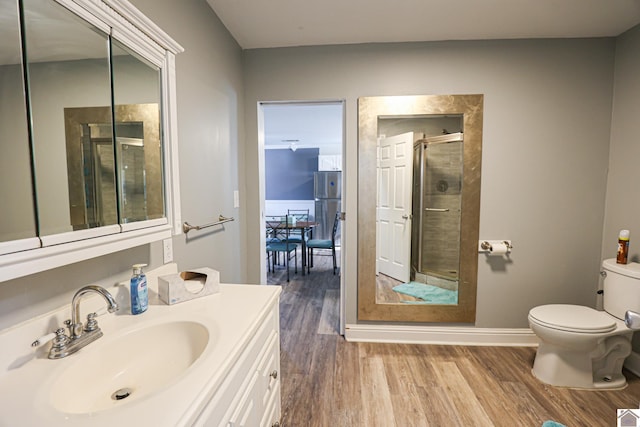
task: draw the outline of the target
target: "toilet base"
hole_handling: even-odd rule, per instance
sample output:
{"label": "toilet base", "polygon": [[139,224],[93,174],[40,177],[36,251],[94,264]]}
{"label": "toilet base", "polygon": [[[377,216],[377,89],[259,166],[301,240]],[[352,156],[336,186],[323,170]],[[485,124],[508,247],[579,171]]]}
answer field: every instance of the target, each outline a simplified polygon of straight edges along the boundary
{"label": "toilet base", "polygon": [[[545,383],[553,386],[597,390],[606,390],[620,389],[626,387],[626,379],[622,373],[622,363],[631,350],[629,341],[621,337],[616,337],[615,345],[603,353],[601,347],[590,353],[582,351],[574,351],[547,343],[540,343],[536,355],[532,372],[535,377]],[[594,361],[599,367],[604,359],[607,363],[608,369],[597,368],[594,375]]]}

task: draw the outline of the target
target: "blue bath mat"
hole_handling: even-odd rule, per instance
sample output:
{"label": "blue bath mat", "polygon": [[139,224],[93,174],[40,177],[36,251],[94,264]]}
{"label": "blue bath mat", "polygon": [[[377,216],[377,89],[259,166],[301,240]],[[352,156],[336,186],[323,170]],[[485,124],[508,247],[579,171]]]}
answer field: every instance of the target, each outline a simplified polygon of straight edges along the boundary
{"label": "blue bath mat", "polygon": [[545,421],[542,425],[542,427],[566,427],[564,425],[554,421],[552,421],[548,420],[550,421]]}
{"label": "blue bath mat", "polygon": [[421,304],[454,305],[458,303],[458,290],[450,290],[431,285],[421,283],[412,281],[408,283],[404,283],[393,288],[394,291],[421,299],[423,301],[403,301],[404,303],[411,304]]}

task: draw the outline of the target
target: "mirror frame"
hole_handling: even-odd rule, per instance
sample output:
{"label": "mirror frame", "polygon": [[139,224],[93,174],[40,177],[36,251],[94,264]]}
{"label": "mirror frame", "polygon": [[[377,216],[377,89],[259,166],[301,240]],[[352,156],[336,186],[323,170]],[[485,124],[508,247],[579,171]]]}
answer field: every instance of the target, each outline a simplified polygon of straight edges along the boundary
{"label": "mirror frame", "polygon": [[[481,166],[483,119],[483,95],[424,95],[420,96],[388,96],[362,97],[358,99],[358,313],[358,321],[475,323],[476,310]],[[463,115],[464,148],[463,171],[463,190],[461,220],[460,267],[457,305],[391,304],[376,303],[376,212],[377,186],[376,166],[377,162],[378,119],[381,116],[400,116],[457,115]]]}
{"label": "mirror frame", "polygon": [[[83,230],[36,238],[0,243],[0,282],[32,274],[168,238],[182,233],[179,185],[175,56],[185,50],[181,46],[130,3],[126,0],[54,0],[86,21],[103,30],[113,38],[161,69],[161,120],[163,143],[163,182],[165,194],[166,218],[115,225],[117,232],[105,235],[104,230],[97,229]],[[34,249],[34,242],[40,243]]]}

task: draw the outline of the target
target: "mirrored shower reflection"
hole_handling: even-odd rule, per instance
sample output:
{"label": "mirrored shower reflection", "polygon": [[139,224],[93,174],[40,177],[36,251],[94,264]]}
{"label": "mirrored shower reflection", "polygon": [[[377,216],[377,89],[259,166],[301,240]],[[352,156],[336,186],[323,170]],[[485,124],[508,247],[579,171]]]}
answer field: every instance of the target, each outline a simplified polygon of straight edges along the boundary
{"label": "mirrored shower reflection", "polygon": [[[148,104],[115,105],[116,122],[114,139],[111,122],[104,118],[110,115],[110,107],[68,108],[64,109],[66,126],[69,187],[70,200],[76,202],[69,206],[73,230],[79,230],[119,223],[124,224],[164,217],[164,198],[162,192],[162,162],[160,132],[160,110],[157,102]],[[114,203],[119,197],[120,203]],[[115,150],[112,144],[115,139]]]}
{"label": "mirrored shower reflection", "polygon": [[[379,256],[384,257],[388,251],[383,245],[403,246],[398,236],[403,235],[410,240],[405,247],[410,251],[407,262],[400,261],[404,256],[399,252],[394,254],[396,266],[406,265],[398,275],[384,267],[384,262],[379,258],[377,276],[377,303],[457,305],[460,266],[461,216],[463,176],[463,149],[462,116],[423,116],[419,117],[392,117],[379,119],[380,143],[384,145],[389,136],[409,132],[414,133],[413,151],[406,154],[414,159],[411,163],[404,163],[412,169],[409,175],[411,186],[404,186],[398,180],[403,172],[395,171],[395,192],[409,191],[411,203],[406,222],[396,224],[396,228],[405,228],[405,232],[395,234],[392,242],[379,241]],[[379,160],[379,167],[383,170],[384,160]],[[378,179],[386,175],[381,172]],[[382,223],[384,215],[379,213]],[[379,182],[380,192],[383,185]],[[381,204],[379,192],[379,209]],[[394,198],[401,197],[395,193]]]}
{"label": "mirrored shower reflection", "polygon": [[[460,218],[462,195],[463,136],[461,132],[437,137],[426,138],[417,142],[414,147],[411,266],[411,281],[432,285],[448,290],[457,292],[459,276],[460,250]],[[449,295],[445,292],[446,298],[438,303],[457,303],[457,295]]]}
{"label": "mirrored shower reflection", "polygon": [[[111,201],[116,199],[116,183],[113,171],[115,170],[114,153],[112,146],[112,124],[96,123],[82,124],[82,160],[85,220],[74,225],[74,229],[91,228],[118,222],[118,213],[115,206]],[[123,223],[147,219],[147,188],[145,178],[144,128],[142,122],[130,122],[126,123],[116,123],[116,150],[118,155],[122,202],[120,207]]]}

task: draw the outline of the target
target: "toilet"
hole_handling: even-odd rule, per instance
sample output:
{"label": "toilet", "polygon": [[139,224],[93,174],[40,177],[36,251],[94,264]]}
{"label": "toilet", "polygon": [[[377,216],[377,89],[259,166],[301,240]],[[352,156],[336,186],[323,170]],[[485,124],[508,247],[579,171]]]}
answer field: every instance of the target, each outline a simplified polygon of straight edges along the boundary
{"label": "toilet", "polygon": [[617,264],[615,259],[606,259],[602,264],[604,312],[589,307],[564,304],[555,304],[539,306],[530,310],[528,317],[530,327],[540,340],[532,371],[535,377],[545,383],[556,386],[586,389],[618,389],[626,386],[626,379],[621,372],[625,358],[631,353],[631,339],[633,331],[624,324],[625,311],[630,310],[640,312],[640,263]]}

